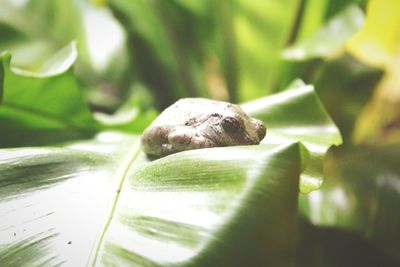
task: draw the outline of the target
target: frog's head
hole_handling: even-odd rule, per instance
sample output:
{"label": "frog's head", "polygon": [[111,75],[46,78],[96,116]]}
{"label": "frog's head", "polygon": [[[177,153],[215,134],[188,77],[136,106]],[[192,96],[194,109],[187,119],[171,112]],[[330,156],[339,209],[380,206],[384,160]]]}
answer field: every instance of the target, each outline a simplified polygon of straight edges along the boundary
{"label": "frog's head", "polygon": [[230,104],[224,113],[212,113],[211,116],[212,122],[209,126],[209,137],[220,146],[243,145],[252,145],[259,144],[266,134],[266,128],[263,122],[255,118],[251,118],[244,113],[239,106]]}

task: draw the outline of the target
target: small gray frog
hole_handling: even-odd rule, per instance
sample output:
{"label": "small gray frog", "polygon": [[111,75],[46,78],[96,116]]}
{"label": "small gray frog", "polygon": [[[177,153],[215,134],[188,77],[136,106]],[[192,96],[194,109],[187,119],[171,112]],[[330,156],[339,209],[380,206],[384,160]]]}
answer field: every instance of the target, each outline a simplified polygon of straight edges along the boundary
{"label": "small gray frog", "polygon": [[252,145],[259,144],[266,134],[266,127],[262,121],[252,118],[245,114],[239,106],[231,103],[201,98],[185,98],[178,101],[163,111],[151,124],[144,132],[142,139],[142,147],[145,153],[150,157],[157,158],[181,151],[204,148],[241,145]]}

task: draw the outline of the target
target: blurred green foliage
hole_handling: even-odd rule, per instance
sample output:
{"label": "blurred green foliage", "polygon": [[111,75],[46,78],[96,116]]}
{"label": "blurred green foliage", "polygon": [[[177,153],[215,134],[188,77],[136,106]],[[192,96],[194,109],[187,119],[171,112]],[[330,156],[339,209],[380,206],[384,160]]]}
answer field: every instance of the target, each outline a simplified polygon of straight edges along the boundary
{"label": "blurred green foliage", "polygon": [[[295,79],[300,78],[314,86],[328,112],[342,133],[344,145],[332,151],[326,160],[325,171],[326,181],[321,189],[300,197],[299,206],[302,221],[299,225],[298,266],[394,266],[400,263],[398,256],[400,237],[399,228],[400,170],[395,166],[400,153],[397,147],[400,141],[400,92],[400,75],[398,71],[400,39],[398,34],[400,7],[397,0],[253,0],[173,0],[169,1],[121,0],[96,1],[74,0],[0,0],[0,50],[10,50],[13,55],[10,66],[37,74],[44,70],[50,57],[74,40],[77,44],[77,61],[74,69],[58,77],[46,78],[39,83],[58,83],[62,77],[71,83],[61,91],[67,93],[69,88],[80,88],[91,111],[104,112],[94,116],[105,124],[139,133],[157,113],[180,97],[199,96],[241,102],[256,99],[284,89]],[[18,146],[7,141],[7,129],[18,127],[23,122],[1,120],[0,125],[2,132],[2,146]],[[83,105],[74,110],[85,122],[85,126],[97,124]],[[17,103],[24,100],[5,92],[2,98]],[[138,124],[134,127],[120,126],[131,118],[137,118]],[[31,84],[31,79],[27,78],[20,81],[20,91]],[[342,243],[355,244],[349,248],[350,254],[340,248]],[[31,133],[33,137],[49,138],[41,132]],[[69,133],[61,130],[57,136],[61,140]],[[365,44],[378,44],[369,49]],[[313,110],[304,110],[311,115]]]}

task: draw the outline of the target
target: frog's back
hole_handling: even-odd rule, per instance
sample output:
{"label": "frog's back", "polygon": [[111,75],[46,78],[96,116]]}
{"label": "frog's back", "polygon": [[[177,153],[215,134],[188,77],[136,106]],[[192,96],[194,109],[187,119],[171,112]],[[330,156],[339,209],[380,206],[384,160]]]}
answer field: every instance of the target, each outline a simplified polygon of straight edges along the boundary
{"label": "frog's back", "polygon": [[188,120],[195,118],[199,120],[206,118],[213,113],[222,113],[225,107],[229,106],[229,103],[201,98],[184,98],[179,100],[162,112],[158,118],[154,122],[155,125],[167,125],[172,127],[175,126],[181,126],[186,124]]}

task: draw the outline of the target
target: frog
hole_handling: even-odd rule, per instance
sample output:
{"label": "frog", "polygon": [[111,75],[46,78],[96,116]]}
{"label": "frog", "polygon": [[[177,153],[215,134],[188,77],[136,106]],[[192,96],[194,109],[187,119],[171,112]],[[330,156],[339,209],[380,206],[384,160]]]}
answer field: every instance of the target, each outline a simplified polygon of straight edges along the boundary
{"label": "frog", "polygon": [[259,144],[266,134],[266,127],[263,121],[250,117],[243,111],[239,105],[223,101],[204,98],[182,98],[164,110],[144,131],[141,139],[142,149],[149,158],[160,158],[175,153],[187,150],[206,148],[246,145],[255,145]]}

